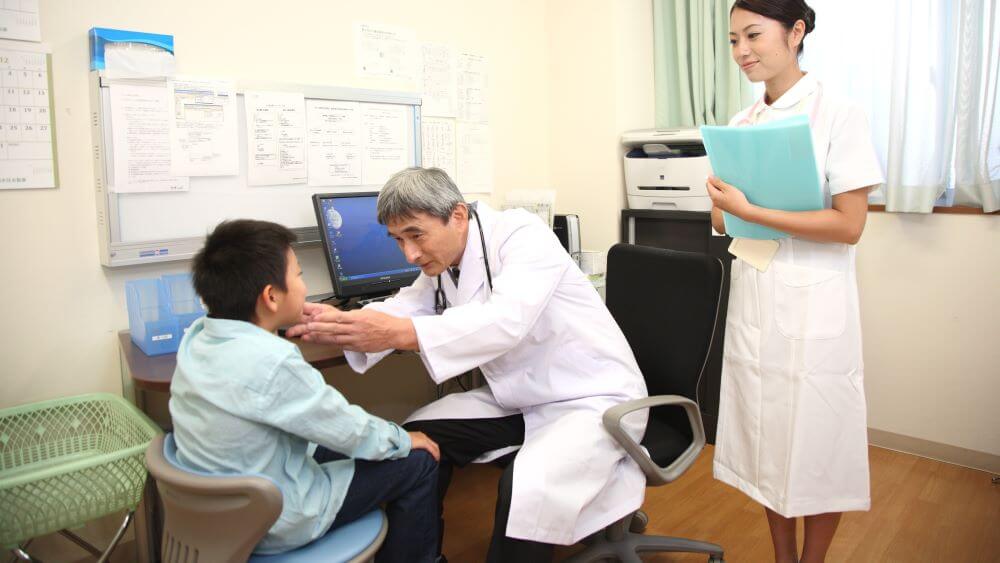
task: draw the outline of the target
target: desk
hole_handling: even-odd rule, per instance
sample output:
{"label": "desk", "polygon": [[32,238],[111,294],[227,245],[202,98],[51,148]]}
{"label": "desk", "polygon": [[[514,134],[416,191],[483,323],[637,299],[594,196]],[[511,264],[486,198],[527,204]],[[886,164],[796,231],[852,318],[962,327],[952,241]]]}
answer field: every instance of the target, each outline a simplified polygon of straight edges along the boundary
{"label": "desk", "polygon": [[[171,353],[155,356],[147,356],[131,340],[129,331],[123,330],[118,333],[121,354],[122,366],[130,376],[132,386],[137,390],[148,391],[169,392],[171,379],[176,366],[176,355]],[[322,345],[303,341],[299,339],[288,339],[298,345],[305,360],[318,370],[347,364],[342,350],[332,345]]]}

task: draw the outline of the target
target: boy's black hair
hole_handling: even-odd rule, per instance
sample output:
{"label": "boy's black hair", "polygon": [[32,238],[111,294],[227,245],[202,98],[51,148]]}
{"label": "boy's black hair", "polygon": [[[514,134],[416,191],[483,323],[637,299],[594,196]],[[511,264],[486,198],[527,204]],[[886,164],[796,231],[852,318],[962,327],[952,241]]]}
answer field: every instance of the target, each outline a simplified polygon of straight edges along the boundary
{"label": "boy's black hair", "polygon": [[206,306],[210,317],[252,322],[257,299],[264,288],[269,284],[284,291],[286,286],[287,253],[297,236],[284,226],[272,222],[244,219],[223,221],[207,237],[204,246],[195,256],[192,266],[194,287]]}

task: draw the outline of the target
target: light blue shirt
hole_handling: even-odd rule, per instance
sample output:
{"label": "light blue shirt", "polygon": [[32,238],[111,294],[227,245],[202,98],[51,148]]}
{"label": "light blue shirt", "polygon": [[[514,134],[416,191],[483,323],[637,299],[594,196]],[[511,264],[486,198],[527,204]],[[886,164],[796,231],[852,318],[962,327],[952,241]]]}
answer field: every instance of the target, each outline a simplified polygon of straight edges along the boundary
{"label": "light blue shirt", "polygon": [[194,322],[183,337],[177,355],[177,367],[172,380],[170,406],[179,463],[192,469],[219,474],[259,474],[269,477],[283,493],[282,514],[256,548],[258,553],[275,553],[299,547],[324,534],[335,520],[355,471],[352,458],[319,464],[311,457],[313,442],[353,458],[373,460],[407,457],[411,444],[408,434],[399,426],[371,415],[359,407],[348,403],[338,391],[326,384],[320,373],[304,360],[297,346],[251,323],[205,317]]}

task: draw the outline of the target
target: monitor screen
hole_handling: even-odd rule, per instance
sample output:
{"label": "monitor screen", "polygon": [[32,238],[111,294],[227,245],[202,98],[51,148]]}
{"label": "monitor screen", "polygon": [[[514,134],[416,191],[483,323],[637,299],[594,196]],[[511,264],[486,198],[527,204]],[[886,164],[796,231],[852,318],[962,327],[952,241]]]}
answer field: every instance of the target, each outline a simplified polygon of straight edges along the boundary
{"label": "monitor screen", "polygon": [[410,285],[420,272],[420,268],[408,263],[394,239],[389,236],[386,227],[378,223],[376,209],[378,192],[315,194],[313,200],[326,259],[330,272],[335,295],[342,298],[382,294],[391,290]]}

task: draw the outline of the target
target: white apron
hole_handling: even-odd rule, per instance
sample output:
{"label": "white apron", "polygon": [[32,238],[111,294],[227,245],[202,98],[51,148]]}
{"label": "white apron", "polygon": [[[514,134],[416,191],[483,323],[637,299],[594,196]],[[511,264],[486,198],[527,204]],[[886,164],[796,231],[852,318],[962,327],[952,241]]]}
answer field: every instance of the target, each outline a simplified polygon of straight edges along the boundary
{"label": "white apron", "polygon": [[[733,261],[723,361],[719,422],[714,462],[714,477],[742,490],[753,499],[785,517],[868,509],[870,505],[866,418],[859,308],[855,269],[855,249],[852,245],[784,238],[769,268],[763,273],[738,258]],[[881,183],[881,170],[874,155],[863,114],[825,95],[817,82],[807,75],[769,108],[760,102],[733,118],[733,125],[763,123],[801,113],[810,116],[817,162],[823,181],[826,206],[830,207],[831,195]]]}
{"label": "white apron", "polygon": [[[572,544],[641,507],[646,480],[638,466],[602,427],[603,411],[626,401],[647,396],[646,386],[627,342],[594,288],[574,264],[547,225],[522,210],[497,212],[479,202],[478,213],[482,221],[493,280],[493,292],[487,286],[477,221],[471,221],[457,289],[448,276],[441,276],[449,306],[443,315],[433,315],[435,279],[421,274],[416,281],[393,298],[371,307],[390,314],[412,318],[420,344],[420,354],[432,379],[439,383],[480,366],[488,385],[468,392],[451,394],[415,412],[408,420],[488,418],[524,413],[525,440],[515,460],[511,509],[506,533],[508,537],[555,544]],[[388,353],[346,354],[353,369],[362,373]],[[643,436],[646,420],[645,412],[628,419],[630,434],[637,440]],[[475,461],[488,461],[516,448],[508,448],[486,454]]]}

